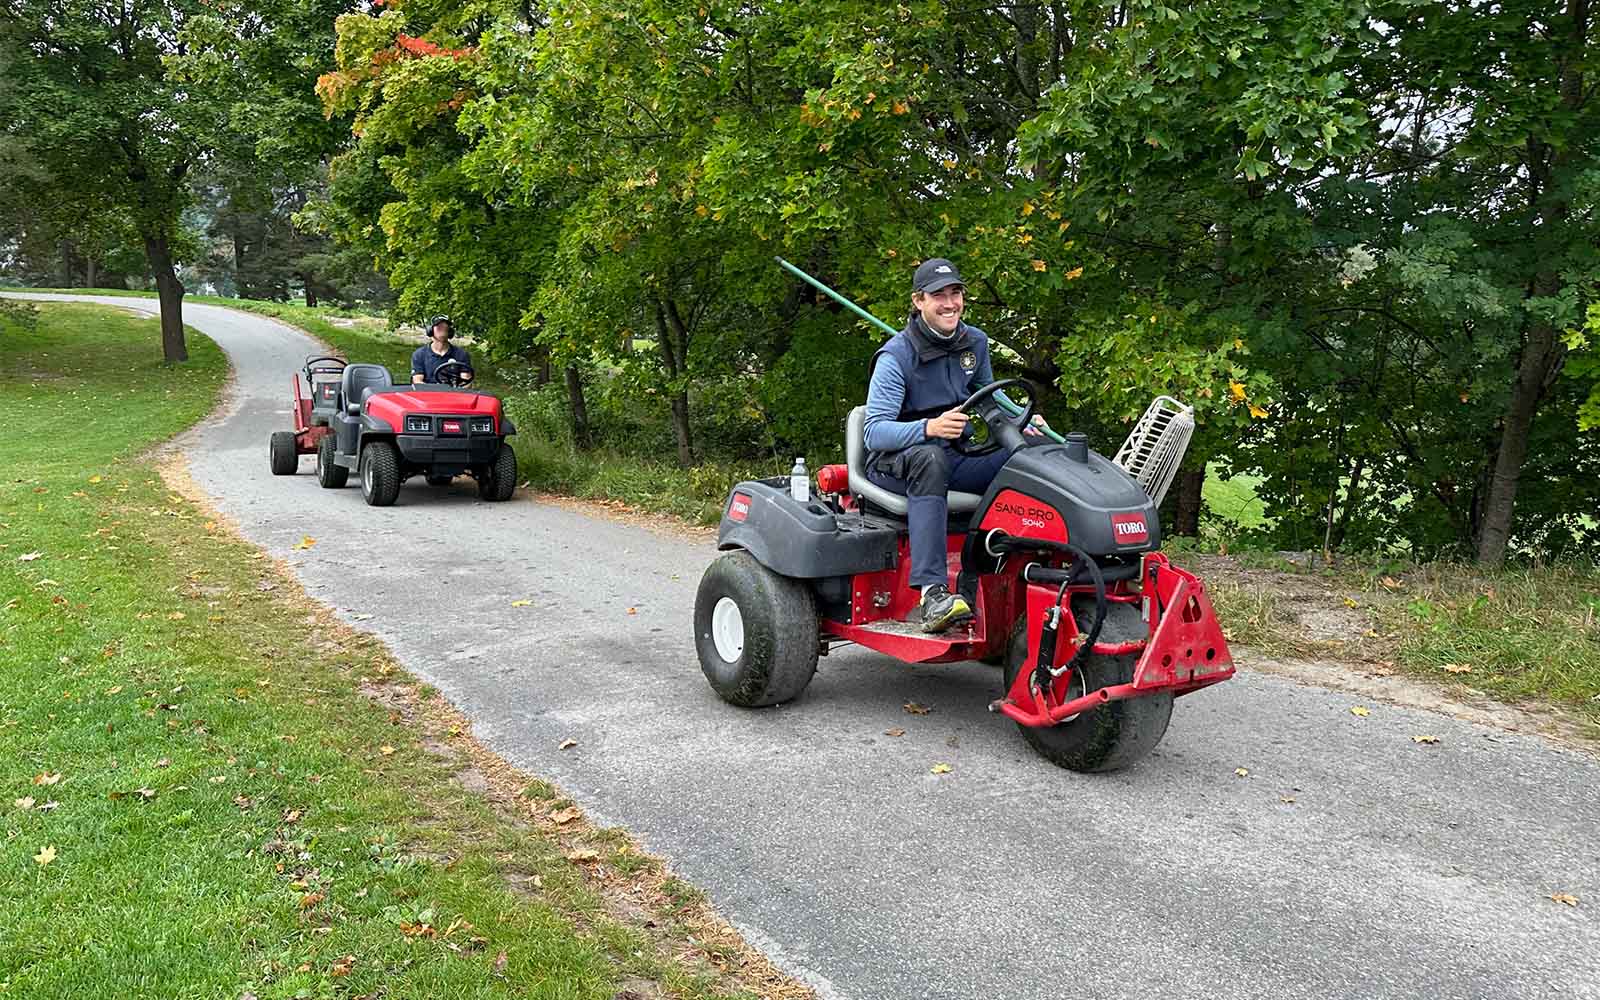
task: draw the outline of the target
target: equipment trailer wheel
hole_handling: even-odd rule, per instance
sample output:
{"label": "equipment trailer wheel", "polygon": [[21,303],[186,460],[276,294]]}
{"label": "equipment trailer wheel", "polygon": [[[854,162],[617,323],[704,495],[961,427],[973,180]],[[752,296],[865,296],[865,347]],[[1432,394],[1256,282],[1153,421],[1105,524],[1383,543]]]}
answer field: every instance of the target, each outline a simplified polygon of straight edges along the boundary
{"label": "equipment trailer wheel", "polygon": [[369,506],[387,506],[394,505],[401,483],[399,454],[394,444],[386,440],[377,440],[369,443],[362,448],[359,464],[363,497]]}
{"label": "equipment trailer wheel", "polygon": [[517,464],[515,452],[509,444],[503,442],[495,458],[478,480],[478,491],[481,499],[492,502],[510,500],[516,488]]}
{"label": "equipment trailer wheel", "polygon": [[[1124,768],[1139,760],[1158,744],[1168,727],[1174,695],[1165,692],[1109,702],[1049,728],[1018,725],[1024,737],[1037,753],[1058,766],[1078,772],[1106,772]],[[1089,656],[1083,668],[1084,689],[1074,682],[1070,689],[1073,695],[1132,680],[1137,654],[1118,656]],[[1137,605],[1111,602],[1099,641],[1114,643],[1143,639],[1148,632]],[[1017,621],[1008,643],[1005,675],[1007,692],[1028,656],[1026,618]],[[1073,613],[1082,628],[1093,620],[1093,601],[1073,603]]]}
{"label": "equipment trailer wheel", "polygon": [[269,460],[272,474],[279,476],[294,475],[298,468],[298,455],[296,451],[296,434],[291,431],[278,431],[272,433],[269,440]]}
{"label": "equipment trailer wheel", "polygon": [[347,482],[349,470],[334,463],[335,450],[334,436],[328,433],[319,439],[316,455],[316,473],[318,482],[321,487],[330,489],[343,488]]}
{"label": "equipment trailer wheel", "polygon": [[803,691],[815,673],[819,648],[818,623],[813,594],[802,582],[779,575],[761,564],[747,551],[738,550],[722,554],[707,569],[698,588],[695,611],[695,635],[698,658],[705,676],[718,695],[731,704],[743,707],[765,706],[791,700]]}

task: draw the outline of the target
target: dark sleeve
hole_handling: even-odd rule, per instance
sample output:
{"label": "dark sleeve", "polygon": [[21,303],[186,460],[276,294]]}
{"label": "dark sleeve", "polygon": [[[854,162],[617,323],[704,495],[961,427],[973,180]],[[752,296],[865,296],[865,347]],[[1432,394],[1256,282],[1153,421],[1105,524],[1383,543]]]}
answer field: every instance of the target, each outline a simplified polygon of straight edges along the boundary
{"label": "dark sleeve", "polygon": [[455,355],[455,359],[471,368],[471,362],[470,355],[464,348],[458,347],[454,347]]}
{"label": "dark sleeve", "polygon": [[417,374],[426,375],[425,363],[423,353],[428,348],[425,346],[414,351],[411,361],[411,366],[412,374]]}

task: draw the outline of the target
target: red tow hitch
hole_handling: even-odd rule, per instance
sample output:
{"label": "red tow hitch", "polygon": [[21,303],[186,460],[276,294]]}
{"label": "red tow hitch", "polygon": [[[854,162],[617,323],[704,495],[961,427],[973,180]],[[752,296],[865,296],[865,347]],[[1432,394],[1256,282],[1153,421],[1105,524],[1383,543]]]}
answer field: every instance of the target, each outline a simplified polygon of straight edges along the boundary
{"label": "red tow hitch", "polygon": [[[1027,584],[1028,664],[1037,665],[1041,642],[1056,647],[1047,658],[1051,668],[1048,684],[1037,683],[1041,673],[1034,665],[1018,671],[1007,697],[990,706],[1024,726],[1050,726],[1111,701],[1170,691],[1176,697],[1230,678],[1235,672],[1229,651],[1201,579],[1188,571],[1172,565],[1163,554],[1147,553],[1141,567],[1142,586],[1136,592],[1121,584],[1107,590],[1107,602],[1138,603],[1151,634],[1142,640],[1095,644],[1089,652],[1100,657],[1140,653],[1131,681],[1068,697],[1074,689],[1083,690],[1071,669],[1062,669],[1078,650],[1083,631],[1057,587],[1031,582]],[[1093,590],[1074,585],[1071,594]],[[1068,638],[1056,645],[1054,635]],[[1045,626],[1054,620],[1054,634]]]}

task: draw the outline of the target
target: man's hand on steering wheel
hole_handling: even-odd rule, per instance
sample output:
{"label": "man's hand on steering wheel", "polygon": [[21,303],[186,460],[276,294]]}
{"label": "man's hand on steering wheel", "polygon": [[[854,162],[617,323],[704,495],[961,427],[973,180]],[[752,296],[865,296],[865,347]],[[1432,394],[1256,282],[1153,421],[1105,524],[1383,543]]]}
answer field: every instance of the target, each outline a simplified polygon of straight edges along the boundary
{"label": "man's hand on steering wheel", "polygon": [[472,381],[474,370],[470,365],[456,360],[450,360],[439,365],[435,370],[434,379],[437,383],[457,387],[463,387]]}
{"label": "man's hand on steering wheel", "polygon": [[925,421],[925,433],[927,437],[951,440],[959,439],[965,432],[968,426],[969,418],[961,409],[952,409]]}
{"label": "man's hand on steering wheel", "polygon": [[[1033,433],[1034,421],[1035,391],[1030,384],[1020,379],[1007,379],[994,382],[977,390],[957,408],[960,413],[974,412],[983,418],[988,427],[987,439],[983,443],[975,445],[966,437],[951,438],[951,447],[960,454],[971,456],[981,456],[1005,447],[1009,449],[1021,445],[1024,430]],[[1017,389],[1026,395],[1026,403],[1018,414],[1012,415],[1003,409],[995,397],[1004,389]]]}

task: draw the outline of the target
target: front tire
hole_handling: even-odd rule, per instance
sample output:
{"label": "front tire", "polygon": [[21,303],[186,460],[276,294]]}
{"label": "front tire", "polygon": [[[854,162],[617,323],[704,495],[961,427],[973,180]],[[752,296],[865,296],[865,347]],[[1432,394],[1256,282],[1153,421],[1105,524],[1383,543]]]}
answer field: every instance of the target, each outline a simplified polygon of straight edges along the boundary
{"label": "front tire", "polygon": [[398,452],[394,444],[386,440],[377,440],[369,443],[362,448],[359,463],[363,496],[367,504],[373,506],[389,506],[394,504],[401,484],[400,463]]}
{"label": "front tire", "polygon": [[489,464],[478,480],[478,491],[481,499],[492,502],[502,502],[511,499],[516,488],[517,464],[515,452],[509,444],[503,442],[494,460]]}
{"label": "front tire", "polygon": [[[1050,727],[1018,726],[1033,750],[1060,767],[1079,772],[1108,772],[1128,767],[1146,755],[1162,739],[1170,720],[1173,696],[1169,691],[1122,700],[1112,701]],[[1074,682],[1068,691],[1074,696],[1110,685],[1131,682],[1138,654],[1119,656],[1090,656],[1082,668],[1083,688]],[[1148,632],[1137,605],[1110,603],[1099,641],[1113,644],[1144,638]],[[1026,619],[1020,619],[1014,626],[1007,646],[1005,691],[1009,691],[1019,671],[1025,666],[1028,650]],[[1092,622],[1093,600],[1086,603],[1074,602],[1073,612],[1081,624]]]}
{"label": "front tire", "polygon": [[296,434],[291,431],[279,431],[271,433],[269,441],[269,460],[272,474],[278,476],[294,475],[298,468],[298,455],[296,449]]}
{"label": "front tire", "polygon": [[780,575],[761,565],[748,551],[738,550],[721,555],[707,568],[696,594],[695,635],[698,658],[708,682],[723,700],[740,707],[761,707],[791,700],[805,689],[815,673],[819,648],[818,623],[813,594],[802,582]]}
{"label": "front tire", "polygon": [[333,434],[326,434],[319,439],[316,455],[316,474],[320,486],[329,489],[343,488],[347,484],[349,469],[335,463],[335,443]]}

